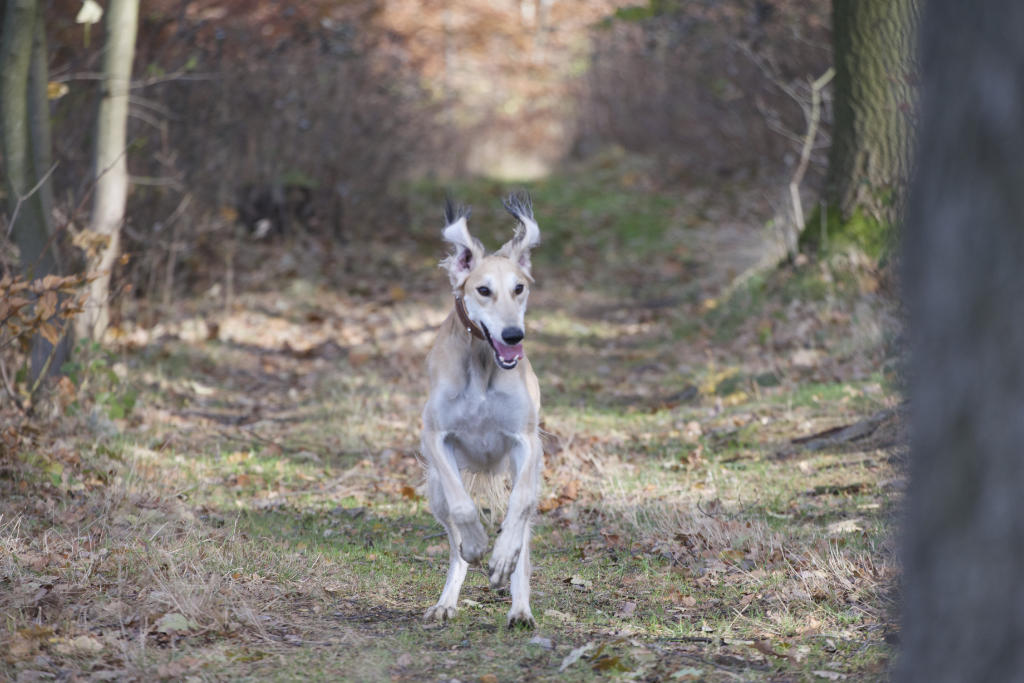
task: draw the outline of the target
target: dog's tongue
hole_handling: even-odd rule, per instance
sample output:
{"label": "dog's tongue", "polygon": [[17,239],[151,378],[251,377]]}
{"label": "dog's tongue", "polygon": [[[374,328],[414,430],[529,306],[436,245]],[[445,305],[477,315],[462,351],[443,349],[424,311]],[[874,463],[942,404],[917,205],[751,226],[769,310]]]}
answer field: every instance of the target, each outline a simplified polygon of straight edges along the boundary
{"label": "dog's tongue", "polygon": [[509,363],[515,360],[521,359],[523,356],[523,352],[522,343],[510,346],[498,340],[493,340],[494,346],[502,360]]}

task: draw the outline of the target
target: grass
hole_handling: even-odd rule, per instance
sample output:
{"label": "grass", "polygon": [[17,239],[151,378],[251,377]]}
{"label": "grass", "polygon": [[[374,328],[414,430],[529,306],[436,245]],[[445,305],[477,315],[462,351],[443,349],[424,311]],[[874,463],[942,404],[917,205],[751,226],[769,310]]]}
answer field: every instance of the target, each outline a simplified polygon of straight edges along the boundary
{"label": "grass", "polygon": [[[89,357],[102,368],[77,384],[63,415],[38,425],[4,412],[0,486],[0,677],[75,676],[100,679],[271,680],[812,680],[884,677],[890,656],[896,567],[890,545],[902,481],[899,425],[890,421],[859,440],[809,448],[792,441],[897,405],[887,348],[893,318],[863,262],[848,258],[772,273],[710,307],[715,253],[698,254],[690,238],[714,228],[698,217],[706,208],[668,199],[637,160],[612,158],[530,187],[546,239],[535,261],[539,281],[531,301],[529,351],[543,386],[547,457],[533,552],[535,632],[505,630],[508,593],[490,590],[482,571],[471,570],[457,619],[444,627],[419,622],[442,587],[448,548],[425,504],[417,452],[423,354],[448,304],[431,222],[421,245],[400,257],[409,275],[400,292],[371,280],[388,253],[373,246],[353,278],[362,294],[342,293],[322,285],[286,286],[243,294],[231,311],[197,299],[157,331],[124,328],[115,343]],[[456,194],[484,207],[507,189],[482,181],[458,185]],[[414,204],[434,207],[440,189],[419,186]],[[491,225],[498,213],[480,210],[481,225]],[[870,319],[884,333],[859,335]]]}

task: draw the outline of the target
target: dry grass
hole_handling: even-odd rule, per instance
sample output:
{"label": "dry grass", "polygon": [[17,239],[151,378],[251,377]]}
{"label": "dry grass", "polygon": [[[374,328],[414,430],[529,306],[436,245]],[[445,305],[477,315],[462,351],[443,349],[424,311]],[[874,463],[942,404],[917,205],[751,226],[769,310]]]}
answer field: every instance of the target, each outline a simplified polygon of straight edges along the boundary
{"label": "dry grass", "polygon": [[[841,264],[779,274],[724,303],[690,295],[704,281],[660,280],[664,295],[678,298],[672,308],[648,308],[614,288],[584,289],[565,299],[578,274],[539,260],[543,280],[531,301],[531,353],[545,392],[546,470],[535,548],[536,635],[503,629],[508,595],[490,591],[482,574],[470,573],[462,615],[445,628],[424,627],[418,620],[442,586],[448,547],[421,497],[422,469],[416,456],[426,342],[448,305],[431,253],[401,255],[410,276],[400,289],[369,278],[365,293],[344,295],[304,282],[239,297],[231,309],[199,299],[159,330],[125,329],[100,360],[118,370],[76,396],[68,414],[48,423],[27,423],[6,412],[0,466],[0,673],[13,680],[72,675],[95,679],[279,679],[436,680],[591,679],[613,674],[645,680],[814,680],[816,670],[873,679],[885,674],[896,571],[889,541],[901,483],[898,437],[876,429],[868,438],[813,450],[790,439],[856,420],[899,401],[883,372],[887,352],[876,343],[839,344],[882,300],[857,284],[870,274]],[[109,409],[129,385],[139,396],[128,418],[109,418]],[[634,268],[657,273],[676,253],[663,247]],[[583,236],[583,245],[554,233],[551,241],[581,253],[605,248]],[[367,273],[380,272],[387,249],[368,248]],[[572,649],[594,643],[583,658],[559,671]],[[831,352],[793,357],[807,340]],[[721,273],[698,270],[695,277],[720,282]]]}

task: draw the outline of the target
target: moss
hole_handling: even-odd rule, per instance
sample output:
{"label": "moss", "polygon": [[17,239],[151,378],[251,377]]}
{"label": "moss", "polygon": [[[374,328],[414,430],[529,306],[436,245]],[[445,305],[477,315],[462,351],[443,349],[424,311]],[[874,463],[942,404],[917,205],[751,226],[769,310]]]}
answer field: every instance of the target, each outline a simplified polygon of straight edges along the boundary
{"label": "moss", "polygon": [[825,252],[850,246],[856,246],[875,261],[880,261],[888,255],[892,248],[895,232],[892,225],[869,216],[859,209],[845,219],[838,209],[830,206],[823,210],[819,207],[812,213],[800,238],[801,251],[811,250],[821,252]]}

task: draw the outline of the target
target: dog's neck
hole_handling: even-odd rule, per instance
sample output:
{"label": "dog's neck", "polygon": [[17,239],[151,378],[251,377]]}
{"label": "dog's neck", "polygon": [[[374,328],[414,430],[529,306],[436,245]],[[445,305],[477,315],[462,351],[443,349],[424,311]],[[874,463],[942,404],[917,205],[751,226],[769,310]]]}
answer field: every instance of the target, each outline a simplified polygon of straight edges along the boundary
{"label": "dog's neck", "polygon": [[474,337],[481,340],[485,340],[486,338],[483,332],[477,324],[470,319],[466,310],[463,298],[460,294],[455,296],[455,309],[460,322],[463,328]]}

